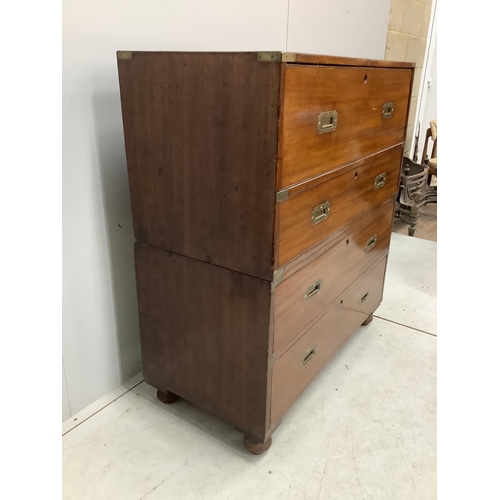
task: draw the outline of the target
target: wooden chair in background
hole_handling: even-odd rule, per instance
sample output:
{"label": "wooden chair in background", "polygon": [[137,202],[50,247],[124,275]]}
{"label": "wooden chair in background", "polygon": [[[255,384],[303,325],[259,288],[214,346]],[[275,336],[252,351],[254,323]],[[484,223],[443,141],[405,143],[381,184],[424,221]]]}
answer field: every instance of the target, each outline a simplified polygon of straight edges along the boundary
{"label": "wooden chair in background", "polygon": [[[431,120],[430,125],[426,132],[425,140],[422,155],[422,159],[421,163],[428,167],[428,173],[427,184],[430,185],[431,183],[432,175],[437,175],[437,119]],[[427,152],[429,138],[433,140],[433,145],[430,160]]]}

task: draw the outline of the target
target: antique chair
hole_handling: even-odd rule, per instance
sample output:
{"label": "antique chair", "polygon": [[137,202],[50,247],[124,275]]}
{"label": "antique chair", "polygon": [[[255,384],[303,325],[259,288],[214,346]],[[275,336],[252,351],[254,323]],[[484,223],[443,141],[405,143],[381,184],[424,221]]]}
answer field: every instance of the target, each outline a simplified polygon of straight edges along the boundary
{"label": "antique chair", "polygon": [[395,212],[395,216],[400,218],[402,222],[406,223],[410,225],[408,232],[409,236],[414,236],[418,219],[419,211],[420,207],[429,203],[437,203],[437,187],[428,185],[426,181],[429,175],[429,167],[415,162],[406,157],[403,157],[402,171]]}
{"label": "antique chair", "polygon": [[[429,186],[431,183],[432,175],[437,175],[437,119],[430,121],[430,126],[427,130],[423,149],[422,158],[422,164],[426,165],[429,169],[427,183]],[[427,153],[428,142],[430,137],[434,141],[431,154],[430,160]]]}

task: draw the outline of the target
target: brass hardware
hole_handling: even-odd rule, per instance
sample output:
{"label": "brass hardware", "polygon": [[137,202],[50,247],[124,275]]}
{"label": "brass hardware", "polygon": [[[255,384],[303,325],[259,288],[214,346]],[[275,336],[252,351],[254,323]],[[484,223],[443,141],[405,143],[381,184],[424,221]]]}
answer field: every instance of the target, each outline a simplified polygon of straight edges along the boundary
{"label": "brass hardware", "polygon": [[326,219],[328,217],[330,209],[330,202],[328,201],[314,208],[313,209],[311,215],[311,221],[312,225],[315,225]]}
{"label": "brass hardware", "polygon": [[375,234],[370,238],[368,239],[366,243],[365,248],[366,253],[370,252],[369,251],[375,247],[377,239],[377,234]]}
{"label": "brass hardware", "polygon": [[338,115],[337,110],[332,110],[334,111],[329,111],[323,112],[318,115],[317,128],[319,134],[322,134],[334,131],[337,127]]}
{"label": "brass hardware", "polygon": [[295,62],[296,58],[296,54],[292,52],[258,52],[257,57],[259,61],[264,62]]}
{"label": "brass hardware", "polygon": [[132,59],[132,52],[130,51],[118,51],[117,54],[117,59]]}
{"label": "brass hardware", "polygon": [[282,53],[280,52],[258,52],[257,57],[259,61],[264,62],[281,62],[282,57]]}
{"label": "brass hardware", "polygon": [[284,268],[281,268],[274,271],[273,276],[273,280],[271,286],[272,290],[282,281],[284,272]]}
{"label": "brass hardware", "polygon": [[376,176],[374,183],[374,190],[376,190],[384,186],[386,181],[386,174],[385,172]]}
{"label": "brass hardware", "polygon": [[305,302],[308,302],[318,294],[319,294],[321,288],[323,284],[323,280],[322,279],[318,279],[318,280],[307,288],[304,297]]}
{"label": "brass hardware", "polygon": [[394,103],[392,102],[388,102],[383,105],[382,112],[382,119],[388,119],[392,117],[393,116],[394,108]]}
{"label": "brass hardware", "polygon": [[364,303],[368,297],[369,295],[369,291],[370,290],[366,291],[364,295],[360,298],[359,303],[360,305]]}
{"label": "brass hardware", "polygon": [[276,194],[276,202],[280,202],[283,201],[287,199],[289,195],[289,190],[287,189],[283,189]]}
{"label": "brass hardware", "polygon": [[283,53],[282,54],[282,62],[295,62],[296,60],[296,54],[292,52],[285,52]]}
{"label": "brass hardware", "polygon": [[306,353],[301,362],[301,367],[308,363],[316,353],[316,346],[315,346],[312,348]]}

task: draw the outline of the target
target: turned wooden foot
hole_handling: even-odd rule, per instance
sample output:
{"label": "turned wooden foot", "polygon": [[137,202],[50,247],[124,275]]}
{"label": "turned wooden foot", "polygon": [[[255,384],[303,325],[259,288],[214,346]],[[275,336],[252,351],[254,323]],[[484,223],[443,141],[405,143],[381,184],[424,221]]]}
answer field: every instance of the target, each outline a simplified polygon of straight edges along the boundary
{"label": "turned wooden foot", "polygon": [[366,326],[367,325],[373,321],[373,314],[370,314],[365,320],[362,324],[362,326]]}
{"label": "turned wooden foot", "polygon": [[260,443],[256,441],[252,438],[245,436],[243,438],[243,443],[246,449],[250,452],[255,455],[260,455],[267,451],[270,447],[272,443],[272,437],[269,437],[265,443]]}
{"label": "turned wooden foot", "polygon": [[160,401],[166,404],[171,404],[175,402],[179,399],[179,396],[172,392],[168,391],[165,393],[159,390],[157,392],[157,396]]}

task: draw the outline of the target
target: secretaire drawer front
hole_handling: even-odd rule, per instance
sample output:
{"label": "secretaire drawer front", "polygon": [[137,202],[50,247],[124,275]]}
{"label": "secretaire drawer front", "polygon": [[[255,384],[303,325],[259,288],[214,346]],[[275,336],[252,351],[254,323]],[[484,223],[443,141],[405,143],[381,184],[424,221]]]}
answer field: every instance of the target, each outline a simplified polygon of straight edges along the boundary
{"label": "secretaire drawer front", "polygon": [[274,353],[278,354],[282,352],[328,309],[337,296],[342,292],[357,278],[388,252],[392,227],[393,203],[388,203],[368,217],[349,232],[337,243],[279,284],[274,291]]}
{"label": "secretaire drawer front", "polygon": [[285,75],[285,89],[283,107],[280,151],[281,159],[281,176],[278,175],[278,189],[295,184],[339,166],[365,157],[404,141],[406,120],[412,73],[412,69],[391,69],[352,67],[332,67],[287,65]]}
{"label": "secretaire drawer front", "polygon": [[350,219],[395,194],[399,184],[399,173],[402,156],[402,148],[397,146],[383,152],[340,169],[328,180],[320,184],[292,195],[277,205],[279,225],[278,238],[278,267],[282,266],[347,223]]}
{"label": "secretaire drawer front", "polygon": [[329,311],[314,324],[295,344],[278,359],[272,369],[271,424],[280,419],[327,363],[336,351],[350,335],[378,305],[381,301],[386,259],[384,258],[367,273],[348,288],[344,293],[339,296]]}

